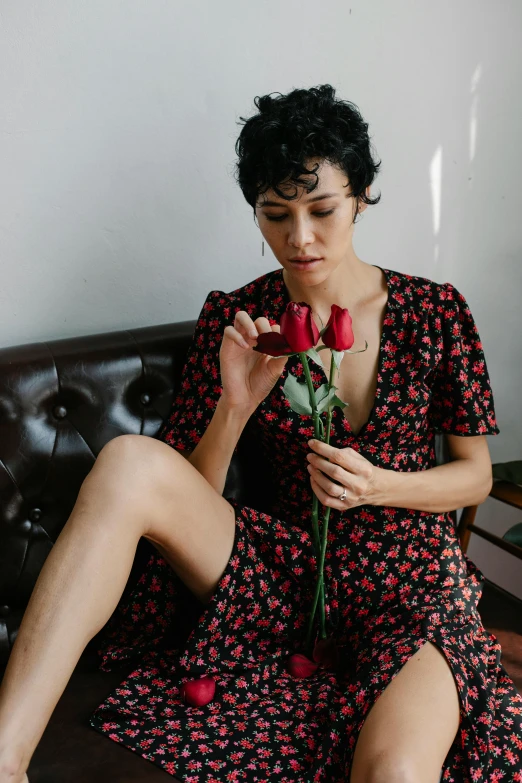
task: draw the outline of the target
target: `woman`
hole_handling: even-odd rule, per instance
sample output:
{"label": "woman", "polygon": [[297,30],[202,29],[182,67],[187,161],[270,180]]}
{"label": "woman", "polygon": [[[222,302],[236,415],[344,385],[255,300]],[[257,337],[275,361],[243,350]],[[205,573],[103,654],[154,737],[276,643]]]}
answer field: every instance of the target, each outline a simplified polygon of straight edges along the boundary
{"label": "woman", "polygon": [[[380,166],[372,159],[366,125],[355,106],[336,99],[333,87],[325,86],[257,100],[258,114],[246,121],[238,140],[238,181],[259,222],[259,229],[282,267],[229,294],[212,290],[202,308],[177,399],[157,439],[122,435],[105,446],[82,487],[74,511],[47,560],[24,617],[0,694],[0,742],[5,780],[23,780],[32,753],[85,644],[107,621],[120,599],[141,535],[157,547],[136,587],[109,624],[100,666],[131,658],[139,665],[90,717],[91,726],[185,781],[406,781],[522,781],[522,700],[501,664],[499,643],[483,627],[477,609],[483,575],[460,550],[449,510],[484,501],[491,486],[491,465],[485,434],[498,434],[490,385],[479,336],[466,300],[453,286],[367,264],[356,256],[352,244],[355,216],[380,199],[370,199],[370,186]],[[255,351],[258,334],[275,329],[288,301],[308,302],[318,325],[327,321],[333,302],[350,310],[358,349],[368,342],[368,351],[344,359],[336,386],[350,407],[334,412],[331,446],[311,441],[311,420],[290,410],[281,389],[286,375],[300,373],[298,357],[271,359]],[[332,511],[325,574],[327,623],[341,653],[337,672],[322,667],[308,679],[294,679],[286,670],[288,656],[301,647],[316,576],[309,522],[313,490]],[[230,461],[246,424],[271,472],[270,513],[226,500],[222,495]],[[183,649],[166,649],[167,630],[178,622],[183,584],[205,605]],[[215,698],[200,709],[186,705],[180,695],[181,684],[207,674],[215,677]],[[434,433],[445,432],[452,462],[435,467]],[[322,369],[313,365],[314,384],[325,382]],[[70,589],[61,592],[60,583],[71,575]]]}

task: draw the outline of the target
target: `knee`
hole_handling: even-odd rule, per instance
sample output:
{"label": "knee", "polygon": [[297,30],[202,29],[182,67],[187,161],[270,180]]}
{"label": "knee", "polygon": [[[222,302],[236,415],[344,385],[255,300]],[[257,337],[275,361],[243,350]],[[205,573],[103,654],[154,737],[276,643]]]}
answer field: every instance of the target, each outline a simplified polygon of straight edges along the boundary
{"label": "knee", "polygon": [[96,460],[95,465],[99,463],[107,465],[111,463],[111,469],[132,471],[137,470],[141,476],[148,471],[153,472],[165,462],[165,458],[183,458],[170,446],[149,436],[134,434],[124,434],[116,437],[107,442],[100,451]]}
{"label": "knee", "polygon": [[426,778],[426,771],[419,768],[419,765],[406,756],[401,750],[390,749],[381,752],[377,752],[354,767],[349,783],[422,783],[432,778]]}
{"label": "knee", "polygon": [[109,490],[119,492],[124,488],[126,497],[134,492],[141,493],[152,490],[168,474],[171,486],[182,470],[186,460],[168,445],[151,437],[137,434],[125,434],[113,438],[101,449],[93,466],[84,483],[87,488],[94,486],[98,489],[104,486]]}

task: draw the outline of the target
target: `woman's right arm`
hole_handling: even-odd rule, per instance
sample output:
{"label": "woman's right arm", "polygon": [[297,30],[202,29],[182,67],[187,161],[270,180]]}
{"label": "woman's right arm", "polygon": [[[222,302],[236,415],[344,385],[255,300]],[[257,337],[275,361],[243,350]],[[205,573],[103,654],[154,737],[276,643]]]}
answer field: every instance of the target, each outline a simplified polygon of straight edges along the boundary
{"label": "woman's right arm", "polygon": [[204,434],[196,447],[190,454],[186,455],[188,460],[206,479],[216,491],[222,494],[233,453],[242,432],[249,418],[244,411],[240,411],[228,406],[222,396],[218,402],[212,418]]}
{"label": "woman's right arm", "polygon": [[249,418],[273,387],[283,371],[287,357],[273,358],[254,351],[258,334],[269,331],[279,331],[279,326],[271,326],[267,318],[260,317],[254,322],[244,310],[236,314],[233,326],[227,326],[224,331],[219,356],[222,392],[211,420],[195,449],[186,458],[221,495],[232,456],[240,436]]}

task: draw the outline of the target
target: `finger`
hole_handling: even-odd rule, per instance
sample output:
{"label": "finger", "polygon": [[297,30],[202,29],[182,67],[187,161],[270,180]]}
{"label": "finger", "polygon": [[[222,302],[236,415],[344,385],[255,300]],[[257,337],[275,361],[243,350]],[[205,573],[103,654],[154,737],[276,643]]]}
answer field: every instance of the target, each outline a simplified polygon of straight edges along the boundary
{"label": "finger", "polygon": [[258,333],[267,333],[273,331],[269,321],[266,317],[259,317],[255,320],[254,324],[256,328]]}
{"label": "finger", "polygon": [[345,489],[348,491],[348,487],[332,481],[319,470],[309,464],[308,469],[309,474],[323,490],[329,495],[338,499]]}
{"label": "finger", "polygon": [[368,481],[371,477],[373,470],[373,466],[366,460],[357,466],[357,470],[352,471],[346,470],[337,464],[320,457],[314,453],[307,455],[308,462],[315,468],[342,487],[346,487],[349,492],[354,496],[358,498],[364,497],[368,490]]}
{"label": "finger", "polygon": [[315,439],[310,439],[308,443],[313,452],[341,466],[346,470],[350,472],[357,472],[360,466],[353,450],[348,447],[347,448],[339,449]]}
{"label": "finger", "polygon": [[307,458],[308,462],[314,467],[330,477],[334,481],[342,485],[347,485],[355,476],[347,471],[338,464],[325,459],[314,453],[308,453]]}
{"label": "finger", "polygon": [[233,326],[229,325],[224,328],[223,337],[231,340],[240,347],[244,349],[250,349],[251,347],[249,343],[245,339]]}
{"label": "finger", "polygon": [[310,479],[312,488],[314,492],[317,496],[321,504],[339,510],[346,510],[346,505],[341,501],[327,494],[320,486],[311,475]]}
{"label": "finger", "polygon": [[234,326],[246,339],[257,340],[258,332],[251,318],[246,311],[238,311],[235,316]]}
{"label": "finger", "polygon": [[335,453],[335,452],[339,450],[329,444],[313,438],[307,442],[311,449],[326,458],[331,458]]}
{"label": "finger", "polygon": [[263,358],[265,362],[269,368],[271,373],[274,373],[278,378],[282,372],[287,361],[288,361],[289,356],[273,357],[266,354]]}

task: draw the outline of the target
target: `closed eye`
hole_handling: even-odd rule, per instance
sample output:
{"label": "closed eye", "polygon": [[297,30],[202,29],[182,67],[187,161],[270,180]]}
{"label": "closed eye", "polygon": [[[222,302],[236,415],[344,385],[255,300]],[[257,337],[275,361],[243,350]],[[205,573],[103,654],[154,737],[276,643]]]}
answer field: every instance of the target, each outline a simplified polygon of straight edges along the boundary
{"label": "closed eye", "polygon": [[[267,220],[272,221],[280,222],[288,216],[286,214],[279,216],[272,216],[266,215]],[[311,213],[316,216],[321,217],[325,217],[332,214],[336,210],[332,209],[328,211],[318,212]]]}

